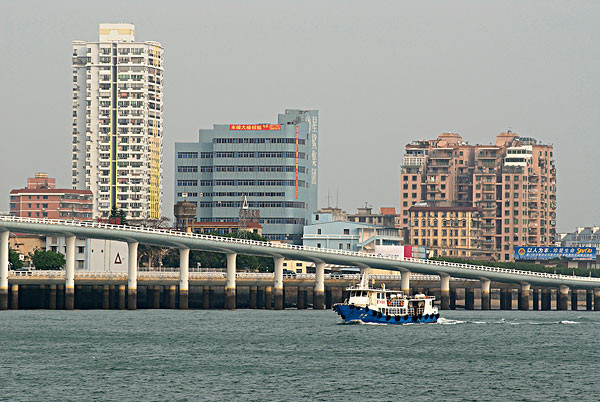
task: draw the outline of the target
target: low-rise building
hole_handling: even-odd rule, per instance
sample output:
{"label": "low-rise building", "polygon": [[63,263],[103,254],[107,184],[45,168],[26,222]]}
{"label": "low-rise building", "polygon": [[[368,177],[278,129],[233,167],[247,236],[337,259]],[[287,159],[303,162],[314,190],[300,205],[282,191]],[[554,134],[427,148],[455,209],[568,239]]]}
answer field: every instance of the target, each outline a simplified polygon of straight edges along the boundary
{"label": "low-rise building", "polygon": [[352,251],[374,252],[376,245],[399,245],[403,243],[403,239],[399,232],[399,229],[366,223],[362,223],[346,221],[335,221],[333,212],[318,212],[313,214],[312,224],[304,227],[303,242],[304,246]]}
{"label": "low-rise building", "polygon": [[18,217],[47,218],[52,219],[83,220],[91,220],[93,207],[92,192],[88,190],[82,190],[64,189],[56,188],[56,179],[48,177],[47,173],[36,173],[34,178],[28,178],[26,187],[21,189],[13,189],[10,193],[10,215]]}
{"label": "low-rise building", "polygon": [[596,247],[596,261],[579,261],[571,260],[568,264],[569,268],[600,268],[600,226],[590,226],[588,227],[579,227],[573,232],[558,234],[557,245],[561,247]]}

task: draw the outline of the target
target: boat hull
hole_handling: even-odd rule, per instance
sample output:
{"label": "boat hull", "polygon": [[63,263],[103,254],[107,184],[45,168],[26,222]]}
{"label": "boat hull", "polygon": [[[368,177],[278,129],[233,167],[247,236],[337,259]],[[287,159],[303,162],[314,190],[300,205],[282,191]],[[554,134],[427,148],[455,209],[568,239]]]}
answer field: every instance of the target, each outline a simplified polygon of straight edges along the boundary
{"label": "boat hull", "polygon": [[357,322],[398,325],[409,324],[436,323],[439,316],[438,314],[425,315],[421,317],[411,316],[391,316],[381,315],[373,310],[368,310],[363,307],[351,306],[347,304],[335,304],[332,309],[337,312],[345,322]]}

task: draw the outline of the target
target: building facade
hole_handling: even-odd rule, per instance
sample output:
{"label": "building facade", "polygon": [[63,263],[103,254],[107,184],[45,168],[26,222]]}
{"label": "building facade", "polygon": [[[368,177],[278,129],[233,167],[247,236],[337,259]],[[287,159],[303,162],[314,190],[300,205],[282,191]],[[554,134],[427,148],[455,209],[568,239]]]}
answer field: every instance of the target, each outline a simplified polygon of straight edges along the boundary
{"label": "building facade", "polygon": [[108,217],[113,207],[124,210],[129,221],[157,219],[161,216],[163,145],[163,102],[164,50],[160,42],[135,42],[134,24],[100,24],[98,42],[74,41],[72,58],[73,78],[72,184],[74,189],[91,190],[94,196],[93,217]]}
{"label": "building facade", "polygon": [[453,207],[431,206],[417,204],[409,208],[410,217],[409,232],[411,244],[417,246],[425,246],[430,256],[446,256],[462,258],[478,258],[482,251],[480,247],[481,235],[480,223],[481,209],[473,207]]}
{"label": "building facade", "polygon": [[401,203],[399,224],[404,228],[410,228],[410,208],[417,203],[425,202],[430,206],[478,207],[481,211],[481,238],[479,247],[482,251],[481,257],[505,261],[513,260],[513,246],[548,246],[554,244],[556,233],[556,170],[553,158],[553,147],[539,142],[533,138],[521,137],[511,131],[498,134],[495,145],[468,145],[459,134],[446,133],[434,140],[416,141],[406,146],[401,173]]}
{"label": "building facade", "polygon": [[395,246],[403,244],[403,239],[398,228],[388,227],[366,223],[335,220],[334,216],[332,212],[326,212],[320,211],[313,214],[312,224],[305,226],[303,234],[303,246],[322,248],[335,249],[350,251],[375,252],[375,247],[384,245],[391,246]]}
{"label": "building facade", "polygon": [[91,191],[87,190],[59,189],[56,188],[56,179],[48,177],[46,173],[36,173],[35,178],[28,178],[26,187],[22,189],[14,189],[10,191],[10,215],[18,217],[26,217],[55,219],[78,220],[92,220],[92,214],[93,199]]}
{"label": "building facade", "polygon": [[277,124],[216,124],[212,129],[200,130],[198,143],[175,143],[175,202],[184,201],[195,203],[197,207],[196,221],[201,222],[235,222],[239,220],[240,209],[246,199],[248,208],[259,210],[263,236],[272,241],[282,241],[301,244],[303,228],[308,222],[312,213],[317,209],[318,168],[318,111],[286,110],[284,114],[279,114]]}

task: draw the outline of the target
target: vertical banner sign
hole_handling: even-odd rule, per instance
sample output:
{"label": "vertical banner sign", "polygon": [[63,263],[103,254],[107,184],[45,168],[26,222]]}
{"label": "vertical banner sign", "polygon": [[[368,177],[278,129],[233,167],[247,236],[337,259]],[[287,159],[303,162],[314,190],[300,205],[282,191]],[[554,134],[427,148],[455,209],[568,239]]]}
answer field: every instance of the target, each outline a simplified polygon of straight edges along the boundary
{"label": "vertical banner sign", "polygon": [[298,199],[298,175],[299,155],[299,127],[297,124],[296,129],[296,138],[295,142],[296,146],[295,163],[295,181],[296,199]]}

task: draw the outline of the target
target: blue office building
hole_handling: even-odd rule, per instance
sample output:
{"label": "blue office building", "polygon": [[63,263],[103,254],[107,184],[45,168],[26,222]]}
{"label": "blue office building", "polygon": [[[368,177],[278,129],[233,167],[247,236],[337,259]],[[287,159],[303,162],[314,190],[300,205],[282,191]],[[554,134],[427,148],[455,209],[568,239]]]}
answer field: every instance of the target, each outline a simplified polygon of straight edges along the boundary
{"label": "blue office building", "polygon": [[239,211],[246,196],[249,208],[259,210],[263,236],[267,239],[301,244],[304,225],[308,224],[312,213],[317,210],[318,160],[318,110],[286,110],[284,114],[279,114],[277,124],[267,123],[239,123],[214,125],[212,129],[200,129],[198,143],[175,143],[175,202],[184,200],[197,204],[197,221],[202,222],[238,222]]}

